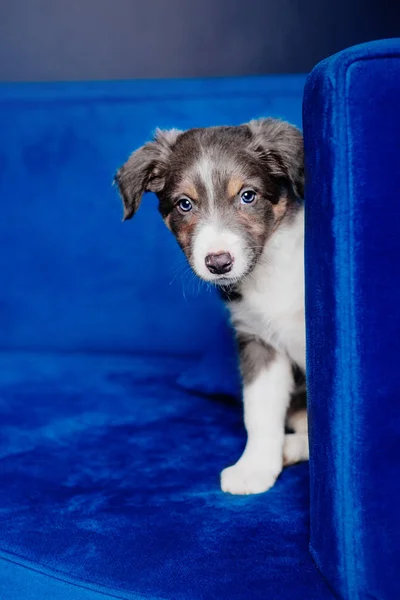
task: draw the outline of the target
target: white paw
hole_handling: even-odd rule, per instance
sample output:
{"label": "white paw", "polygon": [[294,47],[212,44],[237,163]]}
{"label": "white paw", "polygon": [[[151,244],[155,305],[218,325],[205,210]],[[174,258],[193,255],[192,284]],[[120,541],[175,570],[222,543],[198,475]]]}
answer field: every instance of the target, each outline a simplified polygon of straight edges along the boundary
{"label": "white paw", "polygon": [[267,469],[257,466],[242,464],[238,463],[221,471],[221,487],[222,491],[233,494],[240,495],[258,494],[266,491],[273,486],[280,472],[273,472]]}
{"label": "white paw", "polygon": [[286,434],[283,449],[283,462],[284,466],[287,466],[295,464],[299,462],[308,460],[309,458],[308,438],[307,434],[298,434],[294,433],[292,434]]}

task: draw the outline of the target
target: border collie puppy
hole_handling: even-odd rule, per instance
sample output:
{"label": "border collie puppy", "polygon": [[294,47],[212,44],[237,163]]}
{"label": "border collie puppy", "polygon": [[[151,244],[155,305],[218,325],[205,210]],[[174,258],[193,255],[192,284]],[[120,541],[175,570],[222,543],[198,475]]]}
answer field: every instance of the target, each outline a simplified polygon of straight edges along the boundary
{"label": "border collie puppy", "polygon": [[[245,450],[239,461],[221,472],[221,490],[235,494],[261,493],[272,487],[284,465],[308,459],[307,420],[304,389],[295,386],[300,382],[304,386],[305,359],[304,270],[304,218],[303,203],[304,171],[302,134],[295,127],[276,119],[260,119],[238,126],[163,131],[157,130],[152,141],[135,151],[117,173],[116,179],[124,205],[124,219],[130,219],[137,210],[144,192],[155,192],[159,200],[159,210],[168,228],[172,231],[195,273],[201,278],[217,285],[229,309],[237,337],[243,383],[244,420],[248,438]],[[285,425],[293,433],[285,434]]]}

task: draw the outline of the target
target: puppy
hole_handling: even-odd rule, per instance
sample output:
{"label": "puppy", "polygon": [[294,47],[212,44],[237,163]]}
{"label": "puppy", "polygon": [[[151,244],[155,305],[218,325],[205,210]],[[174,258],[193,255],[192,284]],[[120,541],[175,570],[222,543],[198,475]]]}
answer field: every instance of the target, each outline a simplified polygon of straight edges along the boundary
{"label": "puppy", "polygon": [[[305,359],[304,273],[303,263],[304,227],[303,195],[304,177],[302,134],[295,127],[276,119],[260,119],[238,126],[166,131],[157,130],[152,141],[135,151],[115,176],[124,205],[124,220],[132,218],[145,191],[155,192],[159,200],[159,209],[168,228],[172,231],[195,273],[201,278],[216,285],[228,306],[237,337],[243,382],[244,420],[247,433],[247,445],[240,460],[221,472],[221,490],[235,494],[262,493],[272,486],[285,465],[308,459],[307,420],[303,388],[296,389],[296,381],[304,385]],[[285,423],[294,433],[285,435]]]}

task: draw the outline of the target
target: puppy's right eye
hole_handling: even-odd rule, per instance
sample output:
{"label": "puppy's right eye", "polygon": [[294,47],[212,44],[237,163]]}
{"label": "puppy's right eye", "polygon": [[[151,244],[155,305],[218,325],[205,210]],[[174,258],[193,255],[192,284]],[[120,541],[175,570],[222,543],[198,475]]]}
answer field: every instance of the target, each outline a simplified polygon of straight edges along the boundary
{"label": "puppy's right eye", "polygon": [[179,200],[177,205],[180,211],[186,213],[192,210],[193,207],[191,201],[187,198],[181,198],[183,199]]}

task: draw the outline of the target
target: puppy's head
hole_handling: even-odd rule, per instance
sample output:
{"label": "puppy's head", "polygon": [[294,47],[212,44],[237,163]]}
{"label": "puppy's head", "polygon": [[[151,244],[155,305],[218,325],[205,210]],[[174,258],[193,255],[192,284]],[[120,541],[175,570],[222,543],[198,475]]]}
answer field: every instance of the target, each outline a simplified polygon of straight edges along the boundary
{"label": "puppy's head", "polygon": [[261,119],[241,126],[194,129],[183,132],[177,130],[163,131],[157,130],[153,140],[134,152],[115,177],[124,203],[124,219],[130,219],[138,208],[143,194],[147,191],[155,192],[159,200],[159,209],[168,228],[173,232],[193,269],[202,279],[224,285],[239,281],[255,267],[267,240],[296,201],[303,196],[303,145],[301,133],[294,127],[284,122],[272,119]]}

